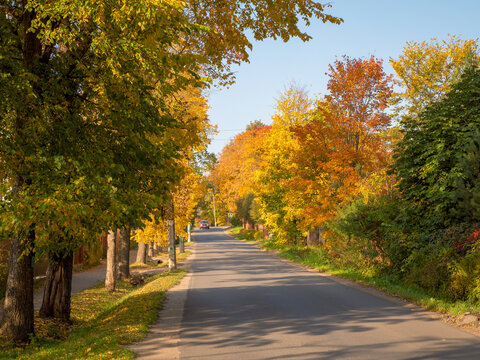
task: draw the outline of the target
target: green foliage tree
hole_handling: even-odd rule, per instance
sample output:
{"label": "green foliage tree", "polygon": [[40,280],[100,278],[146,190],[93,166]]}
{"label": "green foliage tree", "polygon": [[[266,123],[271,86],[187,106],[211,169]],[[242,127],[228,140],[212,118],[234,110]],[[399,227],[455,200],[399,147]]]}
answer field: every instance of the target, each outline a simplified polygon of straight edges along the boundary
{"label": "green foliage tree", "polygon": [[241,219],[244,227],[248,224],[253,225],[253,220],[251,214],[251,210],[254,199],[254,193],[250,193],[245,195],[236,201],[237,212],[237,216]]}
{"label": "green foliage tree", "polygon": [[400,178],[398,187],[404,197],[415,205],[419,219],[423,219],[422,224],[441,229],[460,222],[478,222],[480,213],[479,198],[480,183],[478,178],[480,159],[480,106],[478,100],[480,96],[480,71],[475,65],[465,71],[460,80],[442,100],[429,106],[419,117],[420,122],[413,118],[407,118],[402,122],[404,138],[399,142],[395,156],[394,172]]}
{"label": "green foliage tree", "polygon": [[171,186],[181,178],[176,159],[185,155],[169,129],[188,128],[171,110],[165,99],[190,86],[204,85],[207,76],[224,82],[232,80],[229,65],[246,60],[251,46],[244,33],[251,29],[255,38],[280,37],[285,41],[293,35],[308,41],[308,35],[301,31],[297,23],[301,19],[308,23],[313,16],[337,24],[341,20],[324,13],[325,6],[313,1],[301,1],[266,4],[262,1],[174,1],[160,3],[148,0],[141,0],[134,3],[76,1],[58,2],[23,0],[3,2],[0,7],[0,90],[3,94],[0,104],[0,159],[3,184],[0,192],[4,200],[0,215],[3,235],[12,239],[2,333],[14,341],[26,341],[33,330],[33,255],[45,253],[55,262],[70,258],[71,252],[103,230],[141,226],[141,221],[168,199]]}

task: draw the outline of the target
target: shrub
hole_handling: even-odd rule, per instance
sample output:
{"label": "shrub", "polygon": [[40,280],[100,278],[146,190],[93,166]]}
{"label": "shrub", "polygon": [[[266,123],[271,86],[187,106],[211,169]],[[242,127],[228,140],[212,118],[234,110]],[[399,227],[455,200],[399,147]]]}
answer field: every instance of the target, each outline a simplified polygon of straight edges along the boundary
{"label": "shrub", "polygon": [[264,232],[262,231],[256,231],[254,234],[254,238],[257,240],[261,240],[265,238]]}
{"label": "shrub", "polygon": [[437,243],[427,243],[422,247],[413,250],[405,263],[404,267],[405,279],[407,283],[416,285],[421,288],[431,293],[436,293],[447,294],[450,277],[450,264],[454,255],[454,251],[452,247],[447,246]]}
{"label": "shrub", "polygon": [[404,205],[397,196],[381,196],[380,197],[367,199],[360,198],[341,211],[335,220],[328,224],[330,245],[330,252],[334,254],[339,251],[344,261],[348,261],[361,270],[373,269],[383,272],[387,271],[396,273],[400,272],[405,260],[409,254],[408,240],[400,225],[399,217],[401,217]]}
{"label": "shrub", "polygon": [[455,261],[451,266],[451,281],[448,290],[448,294],[452,297],[456,299],[469,300],[474,302],[480,300],[480,251],[476,249],[467,254],[467,255],[458,261]]}

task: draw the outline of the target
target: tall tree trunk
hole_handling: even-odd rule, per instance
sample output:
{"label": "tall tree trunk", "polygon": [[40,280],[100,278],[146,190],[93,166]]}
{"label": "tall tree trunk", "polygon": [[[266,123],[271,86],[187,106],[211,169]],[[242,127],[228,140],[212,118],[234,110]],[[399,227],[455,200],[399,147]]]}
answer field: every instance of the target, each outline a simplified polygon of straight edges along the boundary
{"label": "tall tree trunk", "polygon": [[185,252],[184,237],[180,237],[179,240],[179,253],[183,253]]}
{"label": "tall tree trunk", "polygon": [[107,257],[105,286],[106,290],[113,292],[115,290],[116,284],[116,237],[117,231],[113,232],[114,231],[109,231],[107,238]]}
{"label": "tall tree trunk", "polygon": [[54,255],[49,256],[49,262],[46,275],[46,282],[44,290],[43,300],[40,312],[40,316],[45,318],[50,317],[61,319],[66,321],[70,321],[71,303],[71,293],[73,269],[73,251],[66,254]]}
{"label": "tall tree trunk", "polygon": [[[35,233],[32,226],[26,233],[15,235],[11,237],[9,265],[4,305],[4,315],[1,322],[0,333],[14,342],[29,342],[29,334],[34,334],[33,276],[34,250]],[[25,11],[26,2],[24,0],[21,4],[19,23],[23,23],[23,65],[27,71],[33,72],[42,54],[42,47],[37,31],[30,31],[31,25],[36,16],[35,11]],[[29,138],[24,132],[26,123],[30,115],[35,112],[35,107],[27,101],[24,109],[17,112],[15,123],[15,129],[19,144],[22,148],[28,144]],[[13,184],[12,194],[14,198],[19,196],[19,192],[24,186],[28,186],[31,180],[21,175],[17,175]],[[32,80],[32,86],[38,94],[41,90]],[[23,172],[21,163],[18,174]]]}
{"label": "tall tree trunk", "polygon": [[151,241],[148,245],[147,255],[149,259],[152,259],[154,255],[153,253],[154,243],[152,242]]}
{"label": "tall tree trunk", "polygon": [[35,235],[33,230],[26,239],[19,236],[12,237],[10,247],[9,266],[4,305],[4,315],[0,331],[2,335],[17,343],[29,342],[29,334],[34,334],[34,314],[33,291],[33,268],[34,256],[29,247],[33,245]]}
{"label": "tall tree trunk", "polygon": [[118,254],[118,276],[120,279],[125,278],[130,278],[129,266],[130,260],[129,258],[130,254],[130,229],[121,229],[119,233],[119,240],[118,247],[119,245]]}
{"label": "tall tree trunk", "polygon": [[311,228],[313,229],[308,230],[307,237],[307,246],[313,246],[318,245],[317,233],[318,233],[316,228]]}
{"label": "tall tree trunk", "polygon": [[137,254],[136,258],[136,262],[139,263],[145,264],[146,262],[146,246],[144,242],[142,241],[141,240],[138,244]]}

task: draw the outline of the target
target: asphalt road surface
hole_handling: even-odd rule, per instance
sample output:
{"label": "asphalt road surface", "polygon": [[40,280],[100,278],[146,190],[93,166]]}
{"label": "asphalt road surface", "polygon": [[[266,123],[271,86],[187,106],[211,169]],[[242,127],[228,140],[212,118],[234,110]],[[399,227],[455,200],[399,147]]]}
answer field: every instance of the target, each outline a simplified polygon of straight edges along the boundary
{"label": "asphalt road surface", "polygon": [[344,284],[280,259],[249,244],[232,238],[219,229],[198,231],[195,235],[196,255],[191,267],[192,274],[179,333],[179,351],[181,359],[418,359],[480,359],[480,339],[468,333],[433,318],[429,313],[412,306],[405,306],[401,301]]}

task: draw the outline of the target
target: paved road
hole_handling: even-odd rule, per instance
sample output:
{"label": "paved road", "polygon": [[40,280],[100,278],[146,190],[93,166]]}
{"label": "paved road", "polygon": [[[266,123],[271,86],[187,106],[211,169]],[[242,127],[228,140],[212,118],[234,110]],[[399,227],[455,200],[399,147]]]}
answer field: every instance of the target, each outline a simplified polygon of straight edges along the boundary
{"label": "paved road", "polygon": [[340,283],[292,264],[287,263],[246,243],[233,239],[219,230],[199,231],[194,238],[197,242],[195,259],[191,266],[192,275],[181,322],[179,351],[181,359],[414,359],[480,359],[480,340],[474,336],[434,319],[426,312],[414,311],[385,296],[378,296]]}

